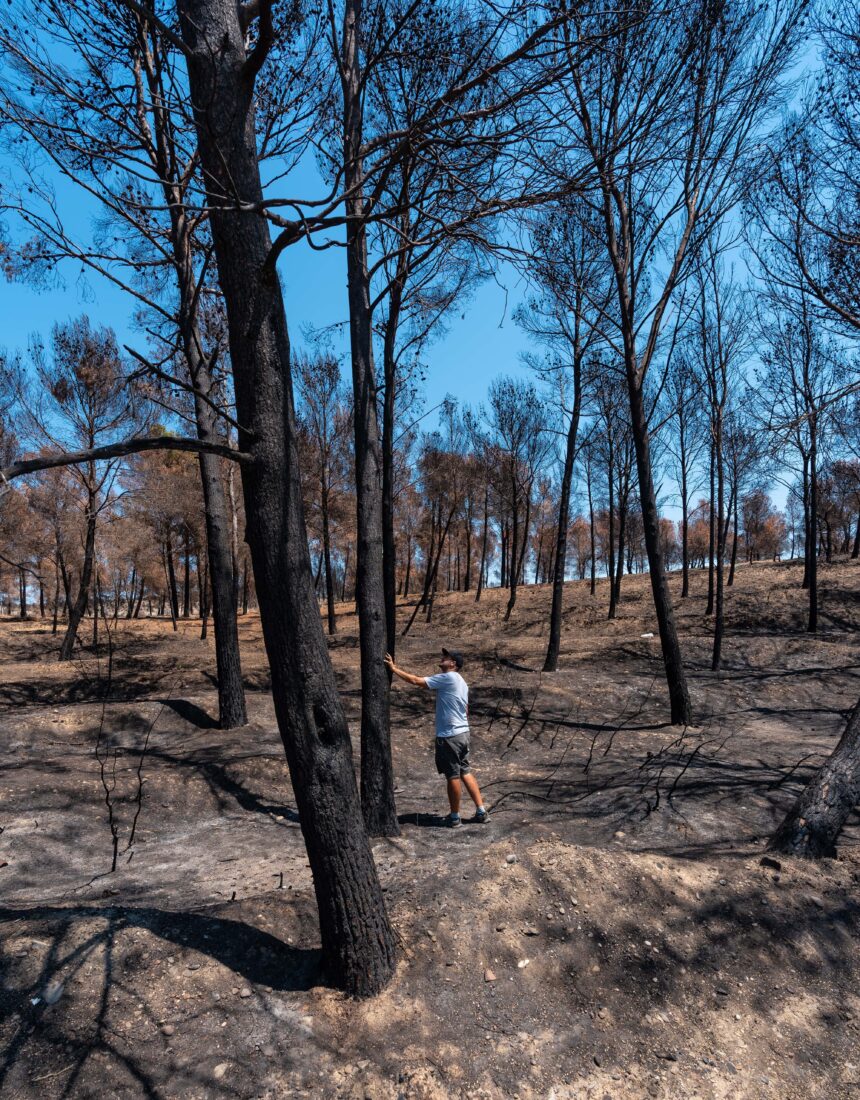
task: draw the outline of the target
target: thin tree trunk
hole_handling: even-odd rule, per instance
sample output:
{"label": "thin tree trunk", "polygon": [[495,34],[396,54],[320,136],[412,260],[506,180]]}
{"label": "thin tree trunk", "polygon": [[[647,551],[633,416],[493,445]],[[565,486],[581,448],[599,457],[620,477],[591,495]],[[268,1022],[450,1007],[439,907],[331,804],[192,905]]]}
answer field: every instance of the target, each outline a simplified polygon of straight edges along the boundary
{"label": "thin tree trunk", "polygon": [[[135,610],[134,617],[137,620],[140,616],[141,606],[145,590],[145,586],[146,580],[144,576],[141,576],[139,593]],[[151,614],[151,600],[150,602],[150,616]]]}
{"label": "thin tree trunk", "polygon": [[129,589],[127,608],[125,617],[128,621],[133,617],[136,593],[137,579],[136,566],[133,566]]}
{"label": "thin tree trunk", "polygon": [[[170,615],[172,628],[175,633],[178,629],[177,620],[178,606],[174,599],[176,595],[175,586],[175,574],[171,576],[173,572],[172,567],[172,558],[170,549],[167,544],[162,544],[162,558],[164,569],[166,585],[166,603],[170,610]],[[161,612],[163,615],[163,607]]]}
{"label": "thin tree trunk", "polygon": [[168,582],[168,593],[171,609],[171,616],[176,630],[176,622],[179,617],[179,601],[176,574],[174,566],[172,540],[171,535],[168,529],[164,545],[164,557]]}
{"label": "thin tree trunk", "polygon": [[476,602],[480,601],[484,585],[488,544],[489,491],[489,481],[487,481],[485,488],[482,542],[479,571],[476,593]]}
{"label": "thin tree trunk", "polygon": [[[183,594],[183,602],[182,617],[186,619],[190,618],[191,604],[191,579],[190,575],[191,569],[190,560],[191,556],[190,537],[189,529],[186,524],[184,528],[184,571]],[[198,561],[198,571],[199,569],[199,559]]]}
{"label": "thin tree trunk", "polygon": [[615,568],[615,514],[614,491],[614,461],[612,452],[613,444],[610,435],[607,441],[610,449],[608,467],[608,572],[610,597],[607,618],[611,620],[616,617],[616,595],[614,582]]}
{"label": "thin tree trunk", "polygon": [[55,558],[55,581],[53,605],[52,628],[51,633],[55,636],[58,631],[59,597],[60,584],[58,560]]}
{"label": "thin tree trunk", "polygon": [[807,633],[817,632],[818,616],[818,565],[816,521],[817,517],[818,493],[816,425],[814,415],[810,420],[810,431],[809,516],[809,528],[806,546],[806,556],[808,564],[808,610]]}
{"label": "thin tree trunk", "polygon": [[705,615],[710,617],[714,611],[715,587],[715,574],[714,569],[716,532],[715,531],[715,445],[712,437],[710,449],[709,500],[709,536],[708,559],[708,594]]}
{"label": "thin tree trunk", "polygon": [[[374,995],[389,981],[395,966],[395,943],[362,818],[353,767],[350,737],[313,592],[303,506],[290,369],[290,347],[280,285],[275,272],[267,221],[255,212],[262,200],[254,120],[254,89],[238,7],[219,0],[178,0],[181,33],[188,47],[187,69],[192,100],[197,106],[198,153],[207,188],[213,241],[227,315],[241,449],[253,455],[242,471],[248,541],[253,562],[263,634],[272,676],[272,696],[297,802],[317,899],[323,957],[330,981],[353,995]],[[222,203],[225,193],[239,195],[237,206]]]}
{"label": "thin tree trunk", "polygon": [[335,598],[331,554],[328,487],[324,478],[321,502],[322,512],[322,520],[323,548],[327,609],[327,620],[328,634],[334,636],[337,632],[337,627],[335,611]]}
{"label": "thin tree trunk", "polygon": [[346,251],[353,390],[353,414],[357,533],[356,587],[361,673],[361,800],[366,828],[373,836],[397,836],[400,831],[395,804],[389,709],[390,675],[381,658],[387,647],[386,587],[383,554],[382,454],[377,409],[377,393],[372,341],[373,333],[365,219],[364,172],[361,151],[363,92],[359,40],[361,0],[347,0],[344,6],[342,49],[343,132],[344,180],[346,191]]}
{"label": "thin tree trunk", "polygon": [[[79,627],[87,608],[94,562],[95,538],[97,517],[95,492],[89,490],[86,514],[86,531],[83,563],[79,591],[74,603],[69,605],[67,629],[59,653],[59,659],[63,661],[71,658]],[[90,485],[93,481],[95,476],[91,469]]]}
{"label": "thin tree trunk", "polygon": [[673,724],[689,726],[692,722],[692,711],[675,622],[673,607],[667,584],[660,533],[660,520],[652,474],[648,426],[643,397],[636,374],[632,348],[627,348],[627,374],[631,411],[631,425],[635,445],[644,535],[648,558],[652,591],[659,630],[670,701],[671,720]]}
{"label": "thin tree trunk", "polygon": [[724,496],[723,429],[721,408],[716,419],[715,430],[714,449],[716,472],[717,508],[716,583],[714,629],[711,671],[719,671],[721,664],[721,651],[724,628],[724,564],[726,537],[724,518],[725,505]]}

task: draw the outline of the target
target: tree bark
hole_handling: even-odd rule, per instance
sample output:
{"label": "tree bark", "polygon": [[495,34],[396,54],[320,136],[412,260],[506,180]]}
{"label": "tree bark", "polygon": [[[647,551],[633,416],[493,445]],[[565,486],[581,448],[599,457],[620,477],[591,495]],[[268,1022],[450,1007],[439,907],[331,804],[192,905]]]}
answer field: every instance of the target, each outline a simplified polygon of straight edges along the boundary
{"label": "tree bark", "polygon": [[335,597],[331,555],[328,484],[324,473],[321,498],[323,549],[326,591],[327,607],[327,626],[329,635],[336,635],[337,627],[335,611]]}
{"label": "tree bark", "polygon": [[489,496],[489,481],[487,481],[485,487],[481,553],[478,579],[475,600],[479,602],[483,591],[488,543]]}
{"label": "tree bark", "polygon": [[725,505],[724,496],[723,430],[722,409],[720,409],[716,418],[714,444],[714,457],[716,472],[717,501],[716,528],[717,535],[715,573],[715,606],[714,629],[711,671],[719,671],[721,664],[721,651],[724,628],[724,564],[726,537],[724,518]]}
{"label": "tree bark", "polygon": [[769,850],[785,854],[813,859],[835,856],[839,834],[852,811],[860,804],[860,700],[852,710],[841,738],[833,752],[807,785],[775,833],[769,845]]}
{"label": "tree bark", "polygon": [[708,595],[705,616],[711,616],[714,611],[715,587],[715,574],[714,569],[715,547],[715,446],[712,438],[710,449],[709,494],[709,535],[708,558]]}
{"label": "tree bark", "polygon": [[660,533],[660,520],[652,474],[648,426],[643,396],[632,355],[632,349],[628,349],[627,362],[627,376],[631,410],[631,425],[634,439],[640,492],[644,536],[648,558],[652,591],[659,630],[670,701],[671,720],[674,725],[691,725],[692,712],[675,621],[673,608],[666,577]]}
{"label": "tree bark", "polygon": [[191,611],[191,568],[190,561],[191,555],[190,536],[190,532],[186,524],[183,534],[184,568],[183,591],[183,602],[182,615],[183,619],[189,619]]}
{"label": "tree bark", "polygon": [[808,610],[807,633],[817,632],[818,614],[818,563],[817,530],[818,494],[817,458],[817,448],[815,414],[809,416],[810,434],[809,477],[809,525],[805,550],[807,562],[808,598]]}
{"label": "tree bark", "polygon": [[[67,629],[59,651],[59,660],[64,661],[71,658],[79,627],[87,608],[93,569],[97,515],[95,492],[90,488],[87,499],[85,544],[83,563],[79,589],[75,602],[69,605]],[[94,482],[95,473],[91,470],[90,484]]]}
{"label": "tree bark", "polygon": [[347,0],[344,6],[342,58],[344,180],[348,196],[346,203],[346,248],[354,411],[353,418],[357,516],[356,600],[359,623],[361,678],[361,801],[366,826],[371,835],[396,836],[400,832],[396,811],[389,721],[390,676],[382,660],[387,644],[386,594],[383,561],[382,457],[377,408],[377,393],[372,344],[372,317],[363,188],[364,172],[361,154],[363,93],[359,39],[362,6],[360,0]]}
{"label": "tree bark", "polygon": [[[238,420],[252,460],[242,472],[248,539],[254,570],[263,634],[272,675],[272,693],[314,881],[324,962],[331,982],[353,995],[374,995],[390,980],[395,964],[395,944],[361,814],[348,727],[338,693],[313,589],[303,507],[290,367],[290,348],[283,301],[273,262],[267,221],[254,211],[263,199],[257,154],[253,104],[256,56],[247,54],[238,6],[222,0],[178,0],[181,32],[188,49],[188,72],[221,286],[226,304]],[[240,199],[235,208],[222,197],[232,195]]]}
{"label": "tree bark", "polygon": [[573,365],[574,401],[567,436],[559,504],[554,567],[552,579],[552,599],[550,615],[548,647],[542,671],[556,672],[560,650],[564,583],[567,561],[567,543],[571,488],[580,416],[582,391],[580,358],[576,354]]}

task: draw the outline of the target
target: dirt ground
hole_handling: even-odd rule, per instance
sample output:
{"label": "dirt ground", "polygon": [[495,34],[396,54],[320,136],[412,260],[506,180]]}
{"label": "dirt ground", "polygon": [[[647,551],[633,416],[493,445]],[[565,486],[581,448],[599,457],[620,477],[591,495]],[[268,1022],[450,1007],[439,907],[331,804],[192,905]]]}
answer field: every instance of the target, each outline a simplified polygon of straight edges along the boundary
{"label": "dirt ground", "polygon": [[[860,689],[860,564],[844,562],[822,569],[822,631],[805,636],[798,564],[743,566],[728,601],[724,672],[711,674],[701,573],[679,613],[698,727],[671,728],[647,578],[625,578],[619,619],[606,622],[606,585],[568,584],[561,670],[541,675],[550,589],[524,588],[511,622],[504,625],[502,593],[439,595],[430,626],[419,620],[397,654],[399,664],[429,674],[442,643],[464,650],[471,695],[474,763],[492,817],[487,824],[443,829],[444,787],[432,766],[433,697],[399,683],[393,693],[393,738],[402,836],[373,845],[402,952],[397,975],[381,996],[352,1003],[322,983],[311,881],[284,759],[275,728],[257,617],[242,618],[241,634],[251,725],[226,734],[215,728],[214,652],[195,623],[120,622],[97,655],[84,645],[73,664],[55,662],[56,641],[42,622],[0,624],[0,1093],[4,1097],[171,1097],[518,1098],[625,1100],[642,1097],[837,1100],[860,1092],[860,819],[848,824],[837,859],[815,864],[763,858],[766,838],[814,767],[832,748]],[[355,734],[360,705],[356,619],[344,605],[331,648]]]}

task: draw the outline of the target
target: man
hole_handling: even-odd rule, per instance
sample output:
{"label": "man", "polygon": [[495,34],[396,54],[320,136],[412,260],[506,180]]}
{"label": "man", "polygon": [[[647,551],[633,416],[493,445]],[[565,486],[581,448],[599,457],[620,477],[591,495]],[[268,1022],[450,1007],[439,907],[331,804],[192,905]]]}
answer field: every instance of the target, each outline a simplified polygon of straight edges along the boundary
{"label": "man", "polygon": [[384,660],[391,673],[411,685],[436,691],[435,744],[435,759],[437,771],[446,777],[450,812],[445,819],[446,825],[453,828],[460,827],[461,784],[465,786],[476,808],[474,822],[485,823],[489,816],[483,805],[478,784],[471,772],[469,763],[470,733],[468,723],[468,687],[461,673],[463,658],[460,653],[442,648],[442,659],[439,664],[440,673],[426,678],[415,675],[398,668],[387,652]]}

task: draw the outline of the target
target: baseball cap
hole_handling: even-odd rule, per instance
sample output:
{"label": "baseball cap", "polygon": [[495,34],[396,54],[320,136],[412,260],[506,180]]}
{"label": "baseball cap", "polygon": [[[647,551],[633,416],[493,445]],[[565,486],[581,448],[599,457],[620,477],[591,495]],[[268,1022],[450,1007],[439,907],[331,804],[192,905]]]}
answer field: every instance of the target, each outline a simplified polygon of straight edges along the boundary
{"label": "baseball cap", "polygon": [[464,661],[462,654],[457,651],[450,650],[446,648],[441,648],[442,655],[451,659],[454,661],[458,670],[462,669]]}

